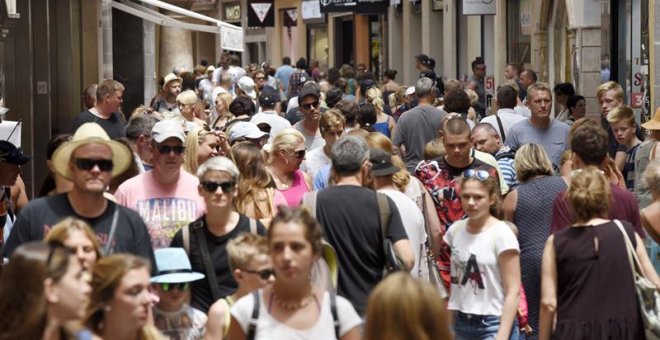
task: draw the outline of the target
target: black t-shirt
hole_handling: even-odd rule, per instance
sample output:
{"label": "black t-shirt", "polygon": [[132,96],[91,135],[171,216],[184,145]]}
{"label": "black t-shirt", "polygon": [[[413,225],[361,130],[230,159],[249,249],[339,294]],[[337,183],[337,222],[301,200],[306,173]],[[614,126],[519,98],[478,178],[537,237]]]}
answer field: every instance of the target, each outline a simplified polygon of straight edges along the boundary
{"label": "black t-shirt", "polygon": [[100,125],[104,129],[111,139],[115,139],[121,137],[126,137],[126,131],[124,121],[119,112],[112,113],[111,117],[108,119],[101,118],[95,115],[88,110],[82,112],[75,117],[72,122],[72,134],[83,124],[89,122],[94,122]]}
{"label": "black t-shirt", "polygon": [[[202,230],[205,234],[212,263],[213,263],[221,295],[220,298],[223,298],[234,293],[238,286],[229,267],[228,256],[226,249],[227,243],[232,239],[244,232],[250,233],[249,218],[244,215],[240,215],[239,220],[235,228],[225,235],[219,236],[213,235],[207,227],[205,219],[205,214],[197,220],[189,225],[189,227],[200,220],[204,226]],[[191,305],[202,312],[207,313],[214,301],[208,278],[193,282],[191,285]],[[189,251],[189,256],[193,271],[206,274],[206,273],[196,233],[190,228]],[[179,230],[173,238],[170,246],[184,248],[182,230]],[[266,228],[257,220],[257,234],[262,235],[266,235]]]}
{"label": "black t-shirt", "polygon": [[66,217],[73,217],[81,219],[90,225],[95,232],[103,250],[107,243],[115,210],[119,208],[113,244],[111,248],[111,253],[131,253],[149,259],[155,269],[155,260],[150,238],[145,224],[137,212],[109,201],[106,209],[100,216],[93,218],[86,218],[76,214],[69,201],[67,193],[53,196],[39,198],[32,201],[19,213],[18,218],[11,231],[3,252],[4,256],[8,257],[17,247],[26,242],[42,240],[54,225]]}
{"label": "black t-shirt", "polygon": [[[336,249],[339,260],[338,293],[350,301],[360,315],[365,315],[368,295],[377,283],[381,280],[386,260],[384,253],[379,211],[376,192],[367,188],[356,186],[334,186],[318,192],[316,218],[323,227],[326,240]],[[402,223],[398,209],[392,200],[388,198],[391,214],[388,238],[394,243],[402,239],[408,238]]]}

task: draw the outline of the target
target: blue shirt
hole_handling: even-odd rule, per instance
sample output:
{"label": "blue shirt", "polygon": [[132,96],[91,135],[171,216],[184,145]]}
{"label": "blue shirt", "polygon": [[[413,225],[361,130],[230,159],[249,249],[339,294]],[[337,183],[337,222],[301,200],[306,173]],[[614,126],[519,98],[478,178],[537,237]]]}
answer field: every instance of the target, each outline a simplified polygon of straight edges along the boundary
{"label": "blue shirt", "polygon": [[324,189],[328,187],[329,177],[330,175],[331,165],[326,165],[326,166],[320,169],[315,176],[313,182],[313,190],[316,191]]}
{"label": "blue shirt", "polygon": [[291,75],[295,70],[296,69],[289,65],[282,65],[277,69],[275,74],[274,76],[284,88],[285,92],[288,87],[289,79]]}

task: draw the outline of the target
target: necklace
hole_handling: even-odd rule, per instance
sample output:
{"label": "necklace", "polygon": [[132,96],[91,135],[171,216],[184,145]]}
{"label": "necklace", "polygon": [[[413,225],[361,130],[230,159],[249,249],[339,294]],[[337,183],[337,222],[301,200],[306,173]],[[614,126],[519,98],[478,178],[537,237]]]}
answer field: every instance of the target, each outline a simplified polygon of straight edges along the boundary
{"label": "necklace", "polygon": [[280,297],[276,294],[274,290],[272,290],[272,297],[277,305],[281,307],[282,309],[294,311],[299,309],[304,308],[309,305],[312,299],[313,294],[313,290],[310,290],[310,294],[304,297],[298,302],[286,302],[280,299]]}
{"label": "necklace", "polygon": [[[275,168],[271,166],[270,169],[271,169],[270,173],[274,175],[277,180],[281,185],[282,186],[281,190],[285,190],[290,188],[292,184],[293,183],[287,183],[289,182],[289,178],[284,178],[287,180],[285,180],[278,174],[276,169]],[[291,182],[293,182],[293,179],[291,179]]]}

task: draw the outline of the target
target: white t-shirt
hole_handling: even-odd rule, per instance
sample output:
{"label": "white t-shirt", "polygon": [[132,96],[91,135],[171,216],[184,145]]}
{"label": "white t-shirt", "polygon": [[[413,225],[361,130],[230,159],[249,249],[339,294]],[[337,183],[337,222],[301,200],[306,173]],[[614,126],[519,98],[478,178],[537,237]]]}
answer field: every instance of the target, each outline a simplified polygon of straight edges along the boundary
{"label": "white t-shirt", "polygon": [[499,266],[498,257],[502,252],[513,249],[519,252],[519,245],[516,237],[511,229],[502,221],[497,222],[478,234],[472,234],[466,231],[467,219],[458,221],[452,225],[444,236],[444,240],[451,249],[451,292],[447,309],[460,311],[468,314],[501,316],[504,299],[504,291]]}
{"label": "white t-shirt", "polygon": [[[259,317],[257,325],[255,340],[277,339],[300,340],[315,340],[336,339],[333,319],[330,304],[330,296],[328,292],[325,292],[321,304],[321,311],[320,316],[315,325],[308,329],[304,330],[294,329],[281,323],[271,316],[267,307],[268,305],[264,299],[263,289],[259,291],[260,301]],[[336,296],[337,313],[340,326],[340,336],[344,336],[349,331],[363,322],[349,301],[340,296]],[[245,335],[247,335],[248,328],[252,313],[254,302],[253,294],[248,294],[237,301],[231,308],[231,314],[240,325]]]}
{"label": "white t-shirt", "polygon": [[414,277],[420,277],[419,266],[421,257],[424,256],[424,245],[426,238],[426,234],[423,215],[416,203],[405,194],[399,191],[391,189],[382,189],[377,191],[384,194],[392,199],[400,213],[401,219],[415,257],[415,262],[413,267],[409,273]]}
{"label": "white t-shirt", "polygon": [[320,147],[315,149],[314,149],[306,154],[305,159],[301,165],[300,169],[306,172],[313,179],[320,169],[332,163],[331,159],[326,155],[324,151],[324,147]]}
{"label": "white t-shirt", "polygon": [[200,340],[204,337],[207,320],[206,314],[185,304],[177,312],[165,312],[153,306],[154,322],[157,328],[166,336],[171,339],[192,340]]}
{"label": "white t-shirt", "polygon": [[269,141],[272,141],[273,137],[278,133],[283,130],[291,127],[290,122],[286,119],[280,116],[274,111],[263,111],[263,112],[255,114],[250,121],[256,124],[266,123],[271,126]]}
{"label": "white t-shirt", "polygon": [[[517,113],[511,109],[501,109],[496,112],[502,122],[502,124],[505,136],[507,136],[510,128],[517,123],[526,119],[525,117]],[[481,123],[487,123],[494,127],[501,139],[503,144],[505,140],[502,137],[500,129],[495,115],[489,115],[491,116],[484,117],[481,121]]]}

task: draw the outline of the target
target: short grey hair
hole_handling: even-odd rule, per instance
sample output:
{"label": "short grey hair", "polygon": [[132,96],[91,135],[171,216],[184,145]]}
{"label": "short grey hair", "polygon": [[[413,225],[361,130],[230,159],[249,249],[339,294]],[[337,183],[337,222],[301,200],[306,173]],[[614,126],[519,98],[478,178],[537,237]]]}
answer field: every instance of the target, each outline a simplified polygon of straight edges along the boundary
{"label": "short grey hair", "polygon": [[429,95],[435,86],[434,81],[427,77],[421,77],[417,82],[415,86],[415,92],[417,96],[418,97],[424,97]]}
{"label": "short grey hair", "polygon": [[352,136],[348,135],[341,138],[333,144],[331,152],[332,166],[335,172],[339,175],[353,175],[359,171],[363,163],[369,159],[369,148],[365,140],[356,136]]}
{"label": "short grey hair", "polygon": [[197,177],[201,180],[207,172],[212,171],[221,171],[230,174],[234,183],[237,183],[239,178],[239,172],[236,166],[229,158],[222,156],[216,156],[218,157],[213,157],[204,162],[202,165],[200,165],[197,171]]}

